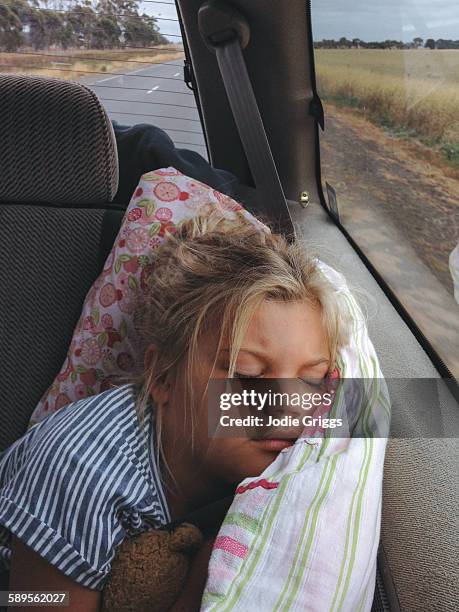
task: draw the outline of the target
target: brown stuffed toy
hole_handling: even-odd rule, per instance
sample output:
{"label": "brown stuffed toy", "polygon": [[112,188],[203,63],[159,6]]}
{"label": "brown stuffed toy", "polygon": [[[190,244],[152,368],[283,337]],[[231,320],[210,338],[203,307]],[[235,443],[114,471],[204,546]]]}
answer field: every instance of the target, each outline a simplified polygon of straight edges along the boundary
{"label": "brown stuffed toy", "polygon": [[159,530],[148,531],[133,539],[126,538],[118,549],[112,565],[112,570],[103,592],[101,612],[167,612],[178,598],[182,590],[188,571],[191,557],[200,546],[203,539],[200,529],[191,524],[183,523],[171,531]]}

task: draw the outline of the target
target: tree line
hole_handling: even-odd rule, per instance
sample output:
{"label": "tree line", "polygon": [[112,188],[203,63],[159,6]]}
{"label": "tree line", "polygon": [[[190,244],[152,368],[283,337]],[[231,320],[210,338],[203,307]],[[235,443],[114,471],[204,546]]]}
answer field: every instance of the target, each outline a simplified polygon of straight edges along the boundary
{"label": "tree line", "polygon": [[431,38],[425,40],[419,37],[414,38],[411,42],[405,42],[397,40],[373,41],[367,42],[359,38],[348,39],[342,36],[339,40],[329,39],[324,39],[320,41],[314,41],[314,47],[320,49],[347,49],[354,48],[377,49],[417,49],[421,48],[432,49],[459,49],[459,40],[443,39],[439,39],[435,40]]}
{"label": "tree line", "polygon": [[48,0],[0,0],[0,51],[16,52],[24,46],[38,50],[52,48],[66,49],[71,48],[94,49],[121,48],[125,46],[145,47],[157,44],[164,44],[170,42],[159,31],[156,18],[139,12],[139,0],[70,0],[71,4],[64,5],[60,1],[52,8],[48,8]]}

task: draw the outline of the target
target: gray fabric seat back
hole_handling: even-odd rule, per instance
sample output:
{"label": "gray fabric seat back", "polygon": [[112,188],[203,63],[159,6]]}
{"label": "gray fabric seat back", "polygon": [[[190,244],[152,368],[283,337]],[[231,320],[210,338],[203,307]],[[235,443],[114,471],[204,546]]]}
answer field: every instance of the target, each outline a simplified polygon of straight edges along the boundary
{"label": "gray fabric seat back", "polygon": [[62,365],[86,294],[99,272],[115,238],[124,212],[110,205],[118,186],[118,163],[115,139],[110,121],[96,96],[82,85],[52,79],[0,74],[0,143],[0,250],[2,262],[0,266],[0,334],[1,364],[0,387],[0,452],[24,432],[32,411]]}
{"label": "gray fabric seat back", "polygon": [[111,202],[118,188],[118,163],[115,139],[112,126],[98,98],[92,91],[80,84],[56,79],[20,75],[0,74],[0,141],[2,145],[0,149],[0,201],[5,202],[93,205]]}

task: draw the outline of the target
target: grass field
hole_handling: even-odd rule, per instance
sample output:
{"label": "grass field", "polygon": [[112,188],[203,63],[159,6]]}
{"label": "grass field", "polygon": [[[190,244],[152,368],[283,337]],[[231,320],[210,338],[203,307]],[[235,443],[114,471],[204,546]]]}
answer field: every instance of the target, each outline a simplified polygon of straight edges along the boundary
{"label": "grass field", "polygon": [[[371,121],[388,129],[397,136],[420,141],[452,164],[456,174],[459,162],[459,50],[385,50],[363,49],[317,49],[315,53],[317,78],[319,92],[324,101],[345,106],[367,116]],[[161,45],[154,49],[104,50],[84,50],[76,49],[64,51],[52,50],[35,53],[31,48],[18,53],[0,53],[0,72],[9,72],[33,74],[76,80],[86,77],[97,77],[106,73],[122,73],[141,68],[143,64],[157,63],[177,59],[184,55],[180,45]]]}
{"label": "grass field", "polygon": [[315,51],[318,92],[324,100],[353,108],[366,115],[372,121],[389,129],[401,137],[415,137],[427,145],[439,149],[452,164],[459,164],[459,50],[383,50],[361,49],[319,49]]}
{"label": "grass field", "polygon": [[140,68],[145,64],[165,62],[177,59],[183,56],[182,46],[170,44],[172,45],[161,45],[154,49],[104,50],[82,50],[76,49],[64,51],[52,50],[34,53],[32,49],[16,53],[0,53],[0,72],[9,72],[40,75],[72,80],[78,80],[83,77],[96,77],[100,74],[118,72],[122,73]]}

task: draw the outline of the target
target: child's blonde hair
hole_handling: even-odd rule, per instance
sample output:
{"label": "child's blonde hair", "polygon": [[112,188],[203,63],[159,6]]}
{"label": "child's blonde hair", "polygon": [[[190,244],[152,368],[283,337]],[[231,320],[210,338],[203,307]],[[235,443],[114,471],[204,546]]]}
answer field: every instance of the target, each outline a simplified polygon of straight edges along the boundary
{"label": "child's blonde hair", "polygon": [[[142,418],[149,403],[151,386],[165,379],[166,374],[173,377],[179,371],[185,374],[186,401],[193,405],[193,381],[201,337],[207,331],[215,335],[217,351],[223,339],[228,338],[230,355],[228,376],[233,377],[238,352],[250,321],[257,308],[264,300],[301,301],[320,306],[331,358],[330,371],[335,367],[338,350],[348,341],[349,319],[337,297],[336,290],[320,269],[317,260],[307,255],[303,246],[298,243],[288,243],[285,238],[256,226],[240,212],[233,213],[234,218],[230,219],[216,208],[179,224],[174,234],[169,234],[155,254],[146,301],[138,313],[137,324],[144,349],[153,344],[156,350],[147,371],[142,372],[138,381],[141,387],[137,406]],[[157,435],[160,439],[161,413],[156,410]],[[191,441],[194,420],[191,409]]]}

